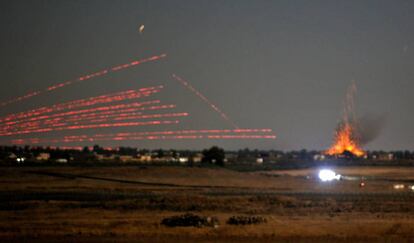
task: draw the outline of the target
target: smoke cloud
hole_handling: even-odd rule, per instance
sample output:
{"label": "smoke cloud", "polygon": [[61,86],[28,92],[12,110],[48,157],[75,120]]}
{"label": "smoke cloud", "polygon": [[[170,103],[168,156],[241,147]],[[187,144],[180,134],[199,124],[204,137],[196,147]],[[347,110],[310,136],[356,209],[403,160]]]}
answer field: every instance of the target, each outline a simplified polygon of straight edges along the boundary
{"label": "smoke cloud", "polygon": [[361,116],[358,120],[357,126],[356,126],[358,137],[358,138],[360,145],[365,145],[374,140],[379,136],[386,123],[388,117],[384,114],[378,115],[380,114],[376,114],[374,115],[367,115]]}

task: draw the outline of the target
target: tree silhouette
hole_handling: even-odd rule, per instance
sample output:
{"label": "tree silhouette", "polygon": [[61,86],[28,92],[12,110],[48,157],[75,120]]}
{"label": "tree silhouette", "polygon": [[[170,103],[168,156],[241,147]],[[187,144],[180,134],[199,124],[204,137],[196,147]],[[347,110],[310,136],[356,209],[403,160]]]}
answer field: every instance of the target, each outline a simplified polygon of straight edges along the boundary
{"label": "tree silhouette", "polygon": [[225,153],[223,149],[216,146],[214,146],[209,149],[203,150],[203,162],[207,163],[216,164],[221,166],[225,165],[224,164]]}

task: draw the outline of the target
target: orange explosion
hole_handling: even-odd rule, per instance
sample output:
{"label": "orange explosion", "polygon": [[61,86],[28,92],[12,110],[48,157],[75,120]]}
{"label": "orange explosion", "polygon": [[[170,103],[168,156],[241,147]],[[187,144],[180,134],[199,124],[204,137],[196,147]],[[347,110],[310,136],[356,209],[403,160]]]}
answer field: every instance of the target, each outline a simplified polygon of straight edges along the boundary
{"label": "orange explosion", "polygon": [[326,154],[331,155],[338,155],[342,154],[347,151],[352,153],[353,154],[358,157],[362,156],[365,154],[363,150],[359,147],[357,143],[353,137],[353,130],[354,130],[350,124],[345,124],[336,132],[334,144],[326,151]]}
{"label": "orange explosion", "polygon": [[353,98],[356,91],[356,86],[353,81],[349,88],[346,96],[342,120],[340,124],[335,133],[333,145],[325,152],[328,155],[334,156],[335,155],[340,155],[347,151],[358,157],[364,156],[365,152],[359,147],[358,140],[357,124],[354,111],[354,102]]}

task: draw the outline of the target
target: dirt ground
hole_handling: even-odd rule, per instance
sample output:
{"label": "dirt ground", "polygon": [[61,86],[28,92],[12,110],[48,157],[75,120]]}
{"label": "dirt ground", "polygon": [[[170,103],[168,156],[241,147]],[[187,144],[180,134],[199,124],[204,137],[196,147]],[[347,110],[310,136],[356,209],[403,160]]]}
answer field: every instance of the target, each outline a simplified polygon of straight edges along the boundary
{"label": "dirt ground", "polygon": [[[149,242],[294,242],[414,242],[414,192],[408,187],[414,185],[414,168],[402,167],[351,167],[335,168],[337,172],[349,179],[325,183],[320,182],[317,177],[318,169],[294,170],[260,172],[238,172],[220,168],[160,167],[129,166],[122,167],[0,167],[0,240],[15,242]],[[202,216],[218,217],[219,225],[215,227],[167,227],[160,223],[166,217],[183,214],[188,212]],[[231,216],[261,216],[267,219],[266,223],[251,225],[231,225],[226,222]],[[392,187],[396,184],[404,184],[406,188],[397,190]],[[360,187],[361,180],[365,183],[365,187]]]}

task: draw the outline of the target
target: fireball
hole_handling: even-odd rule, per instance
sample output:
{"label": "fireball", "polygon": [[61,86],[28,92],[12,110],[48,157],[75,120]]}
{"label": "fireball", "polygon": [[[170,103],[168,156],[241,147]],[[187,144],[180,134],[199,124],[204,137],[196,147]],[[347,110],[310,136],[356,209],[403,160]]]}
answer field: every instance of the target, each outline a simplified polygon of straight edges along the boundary
{"label": "fireball", "polygon": [[334,155],[338,155],[342,154],[347,151],[353,154],[358,157],[360,157],[364,155],[364,151],[360,148],[353,133],[354,133],[354,130],[350,124],[345,124],[336,132],[335,137],[334,143],[326,152],[326,154],[333,156]]}
{"label": "fireball", "polygon": [[336,155],[340,155],[346,152],[349,152],[358,157],[362,157],[365,153],[359,146],[358,140],[357,123],[355,116],[354,109],[354,94],[356,91],[356,86],[353,81],[351,85],[348,89],[346,96],[344,109],[343,113],[343,117],[335,133],[334,139],[334,143],[332,145],[325,153],[332,156]]}

